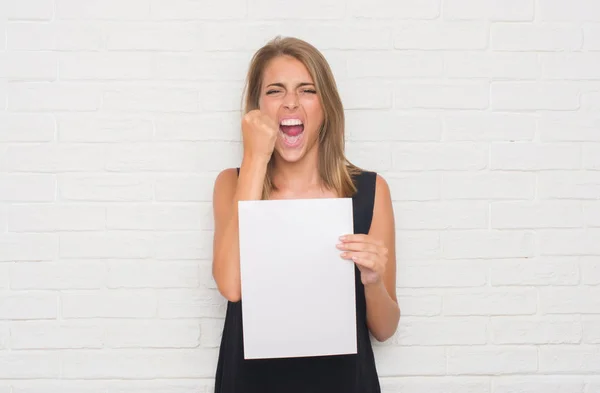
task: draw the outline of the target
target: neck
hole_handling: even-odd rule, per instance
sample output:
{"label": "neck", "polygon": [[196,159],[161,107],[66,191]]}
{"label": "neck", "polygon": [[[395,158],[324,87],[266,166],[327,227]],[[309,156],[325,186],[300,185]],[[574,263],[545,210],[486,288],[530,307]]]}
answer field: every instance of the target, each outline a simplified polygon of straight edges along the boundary
{"label": "neck", "polygon": [[305,157],[298,162],[290,163],[283,160],[279,156],[275,155],[274,159],[273,178],[275,184],[280,190],[295,191],[305,191],[312,188],[321,186],[322,182],[319,174],[318,165],[318,155],[316,153]]}

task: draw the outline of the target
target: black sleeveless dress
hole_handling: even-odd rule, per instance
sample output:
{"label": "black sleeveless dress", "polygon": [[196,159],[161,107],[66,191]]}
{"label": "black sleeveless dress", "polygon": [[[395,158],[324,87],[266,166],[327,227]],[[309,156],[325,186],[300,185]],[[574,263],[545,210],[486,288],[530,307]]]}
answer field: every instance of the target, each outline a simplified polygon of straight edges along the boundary
{"label": "black sleeveless dress", "polygon": [[[235,302],[228,302],[217,365],[215,381],[215,393],[381,393],[380,386],[366,320],[366,300],[359,269],[355,266],[355,281],[357,324],[357,354],[347,355],[244,360],[242,325],[242,300]],[[353,197],[354,233],[367,234],[370,228],[373,213],[376,173],[364,171],[354,177],[358,192]]]}

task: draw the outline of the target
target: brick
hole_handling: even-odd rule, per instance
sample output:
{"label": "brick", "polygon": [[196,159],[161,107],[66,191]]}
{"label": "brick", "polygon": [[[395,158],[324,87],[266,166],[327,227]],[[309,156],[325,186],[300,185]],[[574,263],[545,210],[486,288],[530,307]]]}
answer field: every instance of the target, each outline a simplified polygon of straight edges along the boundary
{"label": "brick", "polygon": [[600,51],[600,25],[595,24],[593,25],[588,25],[583,27],[584,35],[584,42],[583,49],[586,51]]}
{"label": "brick", "polygon": [[124,87],[106,90],[103,95],[102,108],[107,111],[120,113],[141,112],[180,112],[184,113],[197,112],[199,107],[199,101],[198,92],[192,89],[187,88],[147,87]]}
{"label": "brick", "polygon": [[491,227],[501,229],[562,228],[575,228],[583,226],[584,218],[582,207],[580,203],[572,201],[546,201],[542,202],[495,202],[491,204]]}
{"label": "brick", "polygon": [[110,174],[61,174],[58,178],[58,195],[61,200],[74,201],[112,201],[117,202],[148,201],[152,200],[152,179],[148,176],[129,174],[121,174],[114,173]]}
{"label": "brick", "polygon": [[487,377],[456,377],[454,376],[450,379],[443,376],[416,376],[412,377],[388,377],[380,378],[380,382],[382,393],[408,392],[433,393],[490,393],[490,383]]}
{"label": "brick", "polygon": [[58,74],[58,60],[57,55],[53,53],[19,52],[0,53],[0,70],[7,80],[16,81],[53,81],[57,80]]}
{"label": "brick", "polygon": [[0,320],[27,320],[56,319],[58,314],[58,307],[57,294],[51,292],[32,291],[28,292],[10,293],[3,295],[3,300],[0,304]]}
{"label": "brick", "polygon": [[545,376],[526,375],[528,376],[512,376],[494,377],[492,380],[492,391],[495,393],[513,393],[517,392],[540,393],[582,393],[585,385],[583,377],[577,376],[561,376],[559,375]]}
{"label": "brick", "polygon": [[67,113],[57,115],[58,133],[58,139],[62,142],[131,142],[148,141],[152,138],[153,126],[151,119],[140,116],[127,114],[119,115],[83,114]]}
{"label": "brick", "polygon": [[157,302],[157,296],[154,290],[119,290],[75,291],[62,291],[60,297],[62,317],[66,319],[75,318],[152,318],[156,316]]}
{"label": "brick", "polygon": [[155,132],[154,139],[160,141],[220,141],[235,142],[240,140],[241,134],[241,119],[239,114],[232,113],[212,114],[161,114],[154,116],[154,122]]}
{"label": "brick", "polygon": [[491,105],[493,110],[516,111],[549,110],[579,110],[580,102],[579,98],[580,92],[577,85],[562,82],[493,82],[491,86]]}
{"label": "brick", "polygon": [[54,5],[52,0],[21,0],[17,2],[7,2],[5,11],[7,20],[52,20],[54,13]]}
{"label": "brick", "polygon": [[534,344],[544,345],[555,344],[578,344],[581,339],[582,323],[576,319],[571,317],[560,318],[554,317],[545,317],[537,319],[533,319],[529,317],[523,318],[515,318],[495,317],[491,319],[490,329],[492,342],[495,344],[529,345]]}
{"label": "brick", "polygon": [[106,287],[111,288],[195,288],[200,286],[200,278],[198,265],[198,261],[155,261],[141,260],[137,261],[125,260],[112,260],[108,262]]}
{"label": "brick", "polygon": [[534,254],[534,236],[532,232],[519,230],[512,231],[488,230],[458,230],[454,231],[441,233],[441,241],[445,258],[450,259],[469,259],[492,258],[507,258],[532,257]]}
{"label": "brick", "polygon": [[197,321],[178,321],[141,320],[137,321],[108,321],[102,324],[104,332],[104,340],[106,347],[111,348],[194,348],[199,345],[200,329]]}
{"label": "brick", "polygon": [[541,255],[600,255],[600,245],[597,241],[600,235],[600,229],[549,229],[540,232],[539,241],[540,251]]}
{"label": "brick", "polygon": [[537,348],[531,347],[484,348],[457,347],[448,350],[448,359],[447,370],[449,375],[487,375],[491,374],[498,375],[505,375],[517,373],[533,373],[537,371]]}
{"label": "brick", "polygon": [[247,54],[229,53],[209,53],[207,52],[200,55],[194,54],[160,54],[153,57],[153,62],[149,65],[154,69],[153,78],[161,80],[192,80],[221,81],[243,81],[246,75],[247,67],[251,57]]}
{"label": "brick", "polygon": [[372,142],[381,141],[440,141],[442,130],[442,124],[439,116],[414,115],[406,115],[391,111],[375,111],[367,110],[351,111],[346,112],[346,141]]}
{"label": "brick", "polygon": [[4,113],[0,115],[0,127],[3,131],[0,134],[0,143],[9,142],[49,142],[54,140],[56,131],[56,125],[53,116],[48,114],[35,114],[29,113],[25,114],[17,113]]}
{"label": "brick", "polygon": [[[453,82],[449,82],[441,84],[421,83],[418,84],[408,83],[397,84],[394,93],[394,107],[397,109],[465,109],[482,110],[488,108],[490,104],[490,87],[488,83],[467,81],[459,83]],[[460,100],[455,99],[458,96],[462,96]]]}
{"label": "brick", "polygon": [[407,259],[413,260],[434,259],[441,256],[441,248],[439,232],[433,231],[396,231],[396,255],[398,260]]}
{"label": "brick", "polygon": [[213,318],[220,317],[224,314],[227,303],[226,299],[222,297],[218,291],[214,290],[199,289],[161,289],[158,293],[158,314],[159,318],[167,319],[180,318]]}
{"label": "brick", "polygon": [[[107,393],[107,390],[114,393],[118,392],[122,393],[127,392],[142,392],[139,390],[134,390],[141,387],[145,381],[132,381],[122,380],[118,381],[102,380],[70,380],[63,379],[59,380],[28,380],[14,381],[13,386],[13,393],[43,393],[49,391],[56,391],[60,390],[63,393]],[[175,381],[171,380],[166,381],[175,385]],[[152,382],[146,382],[148,386],[152,386]],[[183,390],[172,390],[175,392],[183,392]]]}
{"label": "brick", "polygon": [[437,347],[403,347],[384,346],[374,349],[379,377],[395,376],[409,376],[444,375],[446,367],[446,360],[444,348]]}
{"label": "brick", "polygon": [[434,262],[425,261],[412,264],[403,263],[397,267],[397,287],[402,288],[428,288],[461,287],[478,287],[486,285],[487,281],[487,265],[480,262],[462,261],[452,261]]}
{"label": "brick", "polygon": [[106,45],[107,49],[119,51],[125,50],[138,51],[154,51],[187,52],[192,51],[196,45],[195,38],[198,32],[194,24],[170,23],[162,23],[158,24],[142,22],[144,23],[126,23],[112,24],[107,28]]}
{"label": "brick", "polygon": [[121,53],[91,52],[85,53],[74,52],[70,53],[61,53],[58,64],[60,80],[145,80],[154,77],[155,59],[151,54],[138,52],[130,53]]}
{"label": "brick", "polygon": [[583,342],[590,344],[600,344],[600,319],[583,319]]}
{"label": "brick", "polygon": [[444,19],[451,20],[480,20],[503,21],[532,21],[534,16],[534,0],[506,0],[501,2],[494,0],[446,0],[444,3],[443,15]]}
{"label": "brick", "polygon": [[74,322],[42,321],[27,321],[25,322],[11,322],[11,347],[14,349],[38,349],[42,350],[51,349],[103,348],[103,333],[101,328],[97,324]]}
{"label": "brick", "polygon": [[567,5],[558,0],[541,0],[539,3],[539,11],[540,19],[544,21],[575,21],[579,22],[590,21],[600,21],[600,8],[595,0],[575,0]]}
{"label": "brick", "polygon": [[506,260],[492,261],[490,269],[491,283],[494,286],[564,286],[576,285],[580,283],[579,260],[577,257],[542,257],[532,260]]}
{"label": "brick", "polygon": [[106,275],[106,268],[104,262],[62,262],[45,262],[19,263],[14,265],[11,270],[11,288],[19,290],[33,289],[96,289],[101,288],[105,285]]}
{"label": "brick", "polygon": [[0,174],[0,201],[9,202],[50,202],[55,200],[56,182],[54,175],[48,174]]}
{"label": "brick", "polygon": [[600,92],[583,92],[581,96],[581,110],[585,112],[597,112],[600,107]]}
{"label": "brick", "polygon": [[63,354],[61,362],[62,370],[62,377],[66,379],[135,379],[198,378],[212,378],[217,369],[214,360],[218,355],[216,350],[199,350],[166,349],[149,351],[144,349],[125,349],[121,350],[93,351],[71,351]]}
{"label": "brick", "polygon": [[106,213],[104,208],[98,206],[43,204],[23,204],[19,205],[12,205],[9,209],[9,230],[12,232],[44,232],[57,231],[80,230],[101,230],[105,228]]}
{"label": "brick", "polygon": [[541,347],[539,350],[539,371],[546,373],[565,372],[583,374],[591,373],[595,374],[600,372],[600,347],[562,346],[559,347]]}
{"label": "brick", "polygon": [[195,21],[200,20],[205,21],[215,20],[241,19],[246,17],[248,11],[246,1],[242,0],[237,0],[225,2],[200,2],[192,0],[150,0],[150,18],[158,20],[190,20]]}
{"label": "brick", "polygon": [[391,0],[357,0],[350,3],[349,11],[353,17],[360,18],[377,18],[412,19],[435,19],[439,17],[441,13],[441,0],[411,0],[399,2]]}
{"label": "brick", "polygon": [[93,232],[87,233],[81,232],[79,233],[64,233],[60,235],[60,256],[63,258],[145,258],[152,257],[155,241],[151,234],[140,232]]}
{"label": "brick", "polygon": [[207,203],[202,204],[186,205],[167,205],[163,204],[141,205],[127,205],[109,206],[107,209],[106,224],[107,229],[135,230],[213,230],[213,219],[212,204]]}
{"label": "brick", "polygon": [[[207,51],[252,51],[256,50],[281,33],[280,24],[248,21],[243,24],[221,20],[216,22],[206,21],[199,27],[200,31],[198,42],[199,49]],[[201,5],[207,4],[188,0],[184,0],[186,4]],[[167,7],[171,10],[178,8],[169,0],[163,0],[169,2]],[[296,25],[290,27],[291,21],[286,21],[286,25],[290,28],[295,29]],[[235,18],[235,13],[229,12],[225,14]],[[298,26],[305,26],[308,21],[304,21]],[[316,26],[322,26],[321,22]],[[232,9],[228,4],[227,8]]]}
{"label": "brick", "polygon": [[444,59],[442,54],[433,52],[418,52],[414,53],[390,52],[385,52],[377,51],[372,53],[356,55],[349,55],[347,62],[348,78],[355,78],[379,77],[392,78],[442,77],[443,73],[443,63]]}
{"label": "brick", "polygon": [[581,147],[576,144],[569,144],[565,143],[555,144],[523,143],[499,143],[492,143],[491,152],[491,168],[502,170],[533,170],[537,171],[546,170],[577,169],[581,168]]}
{"label": "brick", "polygon": [[541,199],[566,199],[589,200],[594,200],[600,198],[600,173],[596,172],[560,171],[554,171],[556,172],[540,173],[538,179],[538,194]]}
{"label": "brick", "polygon": [[596,314],[600,306],[600,288],[594,287],[576,287],[572,288],[566,287],[549,287],[540,289],[539,294],[540,310],[542,314]]}
{"label": "brick", "polygon": [[597,131],[600,126],[600,119],[580,113],[554,113],[547,114],[539,119],[538,124],[541,141],[545,142],[554,141],[568,141],[577,142],[600,141],[600,133]]}
{"label": "brick", "polygon": [[200,346],[204,348],[217,348],[220,346],[224,327],[224,318],[202,318],[200,321]]}
{"label": "brick", "polygon": [[57,379],[61,376],[60,359],[60,354],[55,351],[36,351],[32,352],[12,351],[2,351],[0,354],[0,379],[48,379],[53,378]]}
{"label": "brick", "polygon": [[598,377],[593,376],[588,378],[589,382],[587,386],[587,389],[585,393],[592,393],[597,390],[600,386],[600,378]]}
{"label": "brick", "polygon": [[9,84],[8,93],[8,110],[13,111],[95,111],[100,108],[101,100],[101,94],[98,87],[80,84],[73,84],[65,82],[48,83],[34,82],[25,82],[21,83],[13,83]]}
{"label": "brick", "polygon": [[571,53],[565,54],[561,53],[545,54],[541,54],[542,78],[560,80],[596,80],[600,79],[600,71],[598,66],[600,63],[600,53]]}
{"label": "brick", "polygon": [[584,169],[600,170],[600,142],[595,144],[587,144],[583,146],[583,165]]}
{"label": "brick", "polygon": [[392,156],[392,164],[394,169],[401,170],[457,170],[474,171],[483,169],[487,167],[489,158],[489,144],[465,142],[456,142],[454,143],[426,143],[414,143],[416,144],[405,143],[393,145]]}
{"label": "brick", "polygon": [[[217,171],[235,165],[242,155],[242,144],[238,142],[207,141],[200,143],[178,142],[146,143],[129,143],[115,144],[108,150],[106,168],[111,171],[122,171],[127,172],[150,171],[195,172],[200,170]],[[216,156],[212,155],[215,150],[224,152]]]}
{"label": "brick", "polygon": [[345,82],[339,86],[339,92],[343,99],[344,107],[346,110],[381,109],[390,109],[392,106],[392,88],[388,83],[381,81],[353,81]]}
{"label": "brick", "polygon": [[[10,331],[7,323],[0,323],[0,350],[3,350],[8,348],[10,335]],[[0,392],[4,392],[3,387],[0,383]],[[10,393],[10,389],[9,389],[5,392]],[[1,267],[0,267],[1,270],[3,268]]]}
{"label": "brick", "polygon": [[443,117],[444,128],[443,140],[452,141],[532,141],[536,131],[536,117],[526,114],[500,113],[480,113],[476,112],[465,114],[450,114]]}
{"label": "brick", "polygon": [[29,261],[52,260],[58,256],[59,240],[57,235],[51,233],[45,234],[33,233],[29,234],[17,233],[5,233],[0,235],[0,249],[2,249],[2,253],[0,253],[0,261]]}
{"label": "brick", "polygon": [[[200,231],[191,233],[185,232],[178,233],[170,231],[170,232],[155,233],[154,239],[155,257],[158,259],[180,260],[197,259],[202,259],[206,260],[212,258],[212,244],[213,236],[212,231]],[[178,246],[173,247],[173,243]]]}
{"label": "brick", "polygon": [[392,168],[392,145],[379,142],[364,142],[348,141],[346,144],[346,155],[350,161],[362,168],[371,168],[369,170],[381,172],[389,170]]}
{"label": "brick", "polygon": [[441,177],[438,173],[428,172],[422,172],[420,173],[412,173],[400,174],[394,173],[386,174],[385,177],[391,191],[391,197],[393,201],[432,201],[440,199],[441,189]]}
{"label": "brick", "polygon": [[488,45],[489,33],[489,29],[487,25],[480,21],[446,21],[442,22],[436,21],[407,21],[396,28],[394,32],[394,49],[431,50],[479,50],[486,49]]}
{"label": "brick", "polygon": [[597,260],[597,257],[583,257],[581,265],[582,277],[583,283],[587,285],[596,285],[600,284],[600,261]]}
{"label": "brick", "polygon": [[145,19],[149,17],[150,11],[150,7],[149,0],[130,0],[124,4],[118,0],[87,0],[85,4],[77,0],[56,0],[56,19],[110,19],[133,20]]}
{"label": "brick", "polygon": [[8,170],[12,172],[46,172],[50,173],[63,172],[81,172],[85,171],[92,172],[104,170],[105,164],[105,147],[100,145],[64,144],[45,144],[22,145],[9,146],[6,153],[6,165]]}
{"label": "brick", "polygon": [[487,228],[489,219],[489,207],[487,203],[454,201],[452,202],[430,202],[394,203],[394,208],[396,217],[396,229],[468,229]]}
{"label": "brick", "polygon": [[488,290],[472,289],[454,293],[447,293],[444,297],[443,313],[447,316],[496,316],[519,315],[532,315],[536,313],[537,307],[537,294],[535,290],[531,289],[492,289]]}
{"label": "brick", "polygon": [[537,54],[533,53],[483,52],[448,52],[444,54],[444,71],[445,75],[451,78],[476,78],[500,80],[505,79],[515,79],[520,80],[535,79],[540,75]]}
{"label": "brick", "polygon": [[6,206],[0,206],[0,233],[5,232],[7,232],[8,228],[8,205],[4,205]]}
{"label": "brick", "polygon": [[[10,287],[10,269],[13,265],[10,263],[0,263],[0,290],[8,290]],[[2,340],[0,337],[0,350],[2,347]],[[2,325],[0,323],[0,336],[2,335],[1,332],[1,327]]]}
{"label": "brick", "polygon": [[7,47],[11,50],[42,51],[56,50],[65,51],[94,51],[101,50],[104,46],[104,41],[102,28],[101,24],[78,21],[63,21],[55,20],[50,23],[32,23],[12,22],[7,25]]}
{"label": "brick", "polygon": [[193,174],[157,174],[155,178],[155,195],[156,201],[169,202],[212,201],[213,187],[218,172],[205,172],[207,173]]}
{"label": "brick", "polygon": [[441,314],[442,308],[442,300],[441,296],[435,295],[403,295],[401,292],[398,296],[398,302],[401,306],[401,311],[403,316],[436,316]]}
{"label": "brick", "polygon": [[311,19],[315,20],[322,19],[340,19],[344,17],[345,11],[345,2],[341,0],[306,0],[301,7],[288,7],[284,0],[272,0],[266,1],[248,0],[248,18],[256,20],[259,19],[271,20],[288,19]]}
{"label": "brick", "polygon": [[[200,87],[199,107],[201,112],[209,113],[222,112],[235,112],[241,116],[242,102],[243,83],[239,81],[230,82],[205,82]],[[216,91],[216,90],[220,91],[218,95],[203,93],[205,92]],[[189,111],[173,110],[179,113]],[[163,112],[165,111],[158,110],[158,112]]]}
{"label": "brick", "polygon": [[397,332],[392,340],[394,345],[407,346],[430,346],[453,345],[474,345],[485,344],[487,340],[487,320],[484,318],[447,318],[432,320],[408,317],[401,323]]}
{"label": "brick", "polygon": [[551,52],[570,51],[581,50],[583,43],[583,34],[582,29],[576,26],[572,26],[560,24],[535,24],[501,23],[494,23],[491,27],[491,49],[494,51],[524,51]]}
{"label": "brick", "polygon": [[585,203],[583,207],[584,213],[585,225],[588,227],[600,227],[600,201],[591,201],[586,203]]}

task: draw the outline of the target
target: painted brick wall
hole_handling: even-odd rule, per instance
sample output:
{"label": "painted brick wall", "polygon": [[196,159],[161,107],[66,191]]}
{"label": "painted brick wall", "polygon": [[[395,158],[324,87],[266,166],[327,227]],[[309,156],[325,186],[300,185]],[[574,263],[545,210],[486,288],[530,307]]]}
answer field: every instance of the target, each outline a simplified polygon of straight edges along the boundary
{"label": "painted brick wall", "polygon": [[276,33],[308,39],[325,53],[335,72],[347,111],[347,153],[355,163],[385,175],[391,185],[397,217],[398,290],[403,316],[397,336],[375,348],[384,393],[600,393],[600,208],[600,3],[596,0],[312,0],[291,3],[281,0],[0,0],[0,393],[159,393],[211,393],[225,305],[211,278],[212,184],[219,170],[240,163],[239,116],[242,83],[250,55]]}

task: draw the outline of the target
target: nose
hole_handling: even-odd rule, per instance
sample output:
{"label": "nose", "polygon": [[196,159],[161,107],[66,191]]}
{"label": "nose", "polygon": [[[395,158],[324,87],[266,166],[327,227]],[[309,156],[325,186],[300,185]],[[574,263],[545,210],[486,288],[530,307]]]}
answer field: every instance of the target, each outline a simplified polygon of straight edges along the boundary
{"label": "nose", "polygon": [[286,95],[284,102],[284,107],[287,109],[296,109],[298,106],[298,97],[296,93],[295,92],[291,92],[287,94]]}

